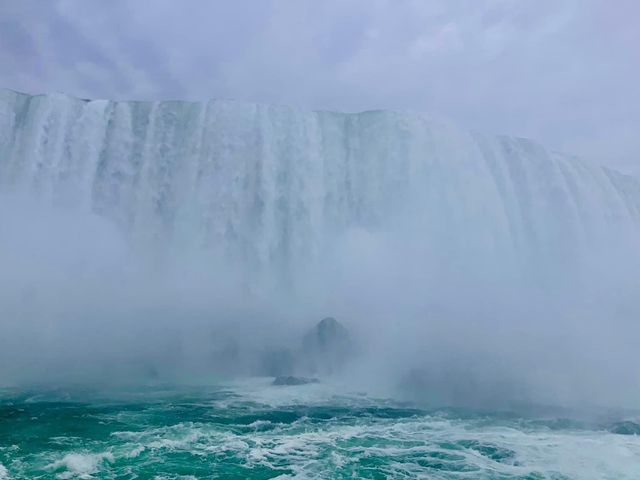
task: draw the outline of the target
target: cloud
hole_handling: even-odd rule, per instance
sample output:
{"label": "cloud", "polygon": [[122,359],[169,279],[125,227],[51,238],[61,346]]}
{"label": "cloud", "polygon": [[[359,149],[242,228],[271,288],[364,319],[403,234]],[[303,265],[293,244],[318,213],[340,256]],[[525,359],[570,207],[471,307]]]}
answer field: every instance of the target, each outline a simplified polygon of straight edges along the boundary
{"label": "cloud", "polygon": [[298,105],[304,108],[355,110],[382,108],[425,111],[446,116],[473,129],[537,138],[551,147],[577,153],[629,172],[640,173],[640,142],[636,140],[640,125],[637,107],[640,103],[640,32],[636,27],[640,4],[632,0],[482,0],[350,0],[302,1],[280,0],[217,2],[190,0],[177,3],[169,0],[109,1],[58,0],[49,2],[25,0],[0,5],[0,86],[33,92],[64,91],[78,96],[126,99],[203,98],[218,97]]}

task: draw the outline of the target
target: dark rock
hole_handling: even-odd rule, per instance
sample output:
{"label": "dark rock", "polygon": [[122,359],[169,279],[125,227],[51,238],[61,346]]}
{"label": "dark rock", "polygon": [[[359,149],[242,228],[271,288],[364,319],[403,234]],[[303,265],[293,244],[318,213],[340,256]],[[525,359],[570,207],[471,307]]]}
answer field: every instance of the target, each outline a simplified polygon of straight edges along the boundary
{"label": "dark rock", "polygon": [[306,348],[313,348],[319,350],[331,350],[349,341],[349,331],[333,317],[326,317],[317,324],[305,337],[303,343]]}
{"label": "dark rock", "polygon": [[316,378],[312,378],[291,376],[277,376],[272,383],[272,385],[283,386],[292,386],[303,385],[313,383],[317,383],[320,381]]}
{"label": "dark rock", "polygon": [[310,371],[328,374],[334,373],[342,368],[344,364],[353,353],[354,348],[352,340],[348,330],[333,317],[327,317],[322,320],[309,332],[305,336],[303,340],[303,354],[306,361],[306,366]]}

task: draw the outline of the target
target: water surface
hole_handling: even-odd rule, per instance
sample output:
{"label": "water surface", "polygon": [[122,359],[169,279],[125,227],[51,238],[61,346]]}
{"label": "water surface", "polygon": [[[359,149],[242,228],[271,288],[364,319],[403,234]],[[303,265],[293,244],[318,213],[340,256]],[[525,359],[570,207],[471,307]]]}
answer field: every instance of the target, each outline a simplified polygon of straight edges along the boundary
{"label": "water surface", "polygon": [[322,384],[288,387],[273,387],[268,379],[255,379],[209,387],[147,387],[105,391],[73,389],[3,390],[0,397],[0,479],[134,479],[333,478],[519,479],[523,480],[614,479],[640,479],[640,439],[632,422],[609,425],[557,418],[516,415],[512,413],[430,410],[399,402],[350,393]]}

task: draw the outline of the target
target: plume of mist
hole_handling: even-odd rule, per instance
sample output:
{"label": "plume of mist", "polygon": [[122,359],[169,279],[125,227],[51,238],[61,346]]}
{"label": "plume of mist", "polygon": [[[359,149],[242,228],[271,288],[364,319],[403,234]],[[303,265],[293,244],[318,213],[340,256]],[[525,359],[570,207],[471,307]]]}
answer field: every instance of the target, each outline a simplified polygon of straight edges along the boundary
{"label": "plume of mist", "polygon": [[0,383],[7,384],[76,382],[169,381],[212,381],[224,374],[252,374],[253,352],[279,345],[294,345],[302,333],[324,315],[334,315],[350,328],[359,345],[359,355],[341,374],[352,386],[392,395],[410,395],[440,404],[507,405],[517,402],[631,405],[640,398],[640,377],[637,359],[639,267],[632,238],[609,239],[606,243],[592,246],[587,257],[576,263],[551,254],[522,265],[478,244],[451,256],[442,243],[428,242],[427,226],[409,214],[388,232],[352,228],[334,238],[317,262],[299,267],[289,281],[275,286],[261,278],[262,273],[241,268],[206,250],[163,251],[151,246],[133,248],[117,228],[94,214],[48,207],[22,197],[4,195],[0,204],[0,314]]}

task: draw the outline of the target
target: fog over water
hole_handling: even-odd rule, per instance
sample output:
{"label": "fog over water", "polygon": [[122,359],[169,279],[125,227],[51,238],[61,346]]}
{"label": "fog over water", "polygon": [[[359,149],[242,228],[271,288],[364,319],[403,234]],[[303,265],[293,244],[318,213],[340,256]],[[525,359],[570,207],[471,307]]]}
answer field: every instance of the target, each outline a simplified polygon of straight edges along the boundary
{"label": "fog over water", "polygon": [[[350,114],[304,111],[286,107],[213,100],[204,103],[87,101],[63,95],[30,96],[3,89],[0,98],[0,383],[172,381],[255,374],[260,350],[291,345],[320,318],[332,314],[350,329],[357,343],[357,356],[336,377],[358,388],[426,398],[432,402],[504,405],[513,402],[629,406],[640,400],[640,367],[637,360],[640,273],[640,181],[569,155],[549,151],[534,141],[468,132],[444,121],[421,115],[379,111]],[[225,358],[229,344],[241,354]]]}

